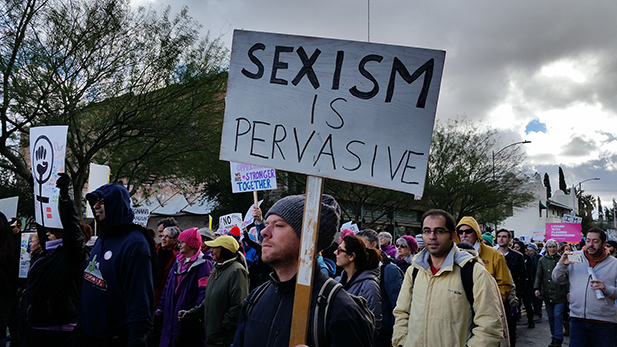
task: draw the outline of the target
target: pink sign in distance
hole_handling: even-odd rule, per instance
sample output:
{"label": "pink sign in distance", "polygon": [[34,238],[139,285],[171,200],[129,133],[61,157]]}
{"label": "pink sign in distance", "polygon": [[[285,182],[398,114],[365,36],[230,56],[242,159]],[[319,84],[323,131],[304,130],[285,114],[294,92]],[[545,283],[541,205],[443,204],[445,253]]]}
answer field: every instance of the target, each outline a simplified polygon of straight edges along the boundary
{"label": "pink sign in distance", "polygon": [[581,241],[581,223],[546,223],[546,240],[550,239],[554,239],[559,242],[573,242],[577,243]]}

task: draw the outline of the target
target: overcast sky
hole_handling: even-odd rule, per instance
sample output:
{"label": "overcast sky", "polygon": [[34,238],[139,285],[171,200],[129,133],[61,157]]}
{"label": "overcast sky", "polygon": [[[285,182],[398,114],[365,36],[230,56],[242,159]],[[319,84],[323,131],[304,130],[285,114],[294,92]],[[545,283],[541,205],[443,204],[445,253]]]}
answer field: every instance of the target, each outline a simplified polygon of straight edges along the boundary
{"label": "overcast sky", "polygon": [[369,0],[322,0],[302,1],[285,0],[136,0],[137,5],[151,4],[157,10],[169,4],[174,12],[185,6],[213,37],[222,35],[226,46],[231,47],[233,29],[241,29],[361,41],[367,41],[369,29],[368,10],[370,6],[370,42],[446,50],[445,64],[436,118],[441,121],[461,115],[484,123],[503,132],[503,146],[522,140],[533,141],[525,146],[530,172],[549,173],[553,189],[558,189],[558,166],[562,167],[569,186],[589,178],[600,177],[601,181],[591,181],[583,184],[586,194],[600,195],[604,206],[608,206],[613,197],[617,197],[617,36],[617,0],[575,1],[568,0],[518,1],[437,1]]}

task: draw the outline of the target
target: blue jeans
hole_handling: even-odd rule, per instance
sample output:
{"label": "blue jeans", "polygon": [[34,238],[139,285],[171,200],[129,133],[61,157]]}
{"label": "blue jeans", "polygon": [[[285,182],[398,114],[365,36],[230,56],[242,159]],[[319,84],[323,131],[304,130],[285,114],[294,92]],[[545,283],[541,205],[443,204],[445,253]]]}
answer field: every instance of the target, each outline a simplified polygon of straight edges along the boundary
{"label": "blue jeans", "polygon": [[559,340],[563,340],[563,313],[565,309],[565,303],[552,304],[545,300],[546,311],[548,316],[550,329],[552,338]]}
{"label": "blue jeans", "polygon": [[592,347],[614,347],[615,339],[615,324],[609,323],[598,323],[585,321],[571,316],[570,323],[570,338],[569,347],[583,347],[587,346]]}

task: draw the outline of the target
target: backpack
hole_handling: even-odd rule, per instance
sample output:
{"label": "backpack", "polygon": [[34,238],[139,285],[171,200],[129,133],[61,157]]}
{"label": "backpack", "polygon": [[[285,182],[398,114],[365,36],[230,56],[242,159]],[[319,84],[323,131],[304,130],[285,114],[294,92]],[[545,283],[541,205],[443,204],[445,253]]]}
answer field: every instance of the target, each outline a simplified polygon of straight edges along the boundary
{"label": "backpack", "polygon": [[[335,297],[339,290],[343,289],[343,286],[332,278],[328,278],[321,287],[317,299],[317,306],[314,311],[313,322],[313,340],[316,347],[328,345],[326,335],[328,319],[331,309],[331,300]],[[246,317],[248,317],[253,308],[259,299],[271,285],[271,281],[268,281],[257,288],[246,297],[244,308]],[[374,335],[375,325],[375,317],[368,307],[366,300],[362,297],[357,296],[347,293],[360,309],[362,314],[370,324],[371,335]]]}

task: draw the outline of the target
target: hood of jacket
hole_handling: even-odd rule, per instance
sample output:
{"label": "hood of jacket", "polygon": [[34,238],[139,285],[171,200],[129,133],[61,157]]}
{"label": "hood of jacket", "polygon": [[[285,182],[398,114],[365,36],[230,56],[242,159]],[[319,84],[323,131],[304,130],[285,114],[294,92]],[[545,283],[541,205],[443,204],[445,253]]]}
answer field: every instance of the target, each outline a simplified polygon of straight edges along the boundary
{"label": "hood of jacket", "polygon": [[[456,227],[458,230],[458,227],[462,225],[466,225],[472,228],[474,231],[477,237],[477,241],[481,244],[482,244],[482,234],[480,230],[480,228],[477,222],[474,218],[469,216],[464,216],[459,222]],[[456,236],[456,243],[460,243],[460,238],[457,231]]]}
{"label": "hood of jacket", "polygon": [[94,191],[86,195],[86,199],[88,200],[93,211],[94,212],[93,206],[97,199],[104,198],[105,218],[103,225],[103,229],[110,229],[119,225],[132,224],[134,219],[134,214],[132,210],[130,198],[128,190],[124,186],[117,184],[105,184]]}
{"label": "hood of jacket", "polygon": [[[478,256],[470,253],[465,250],[461,250],[455,245],[453,245],[442,265],[438,274],[444,271],[452,271],[455,264],[462,267],[469,261],[475,258],[478,261]],[[412,266],[419,267],[424,269],[430,272],[430,266],[429,261],[430,254],[426,248],[425,248],[415,257],[412,263]]]}

